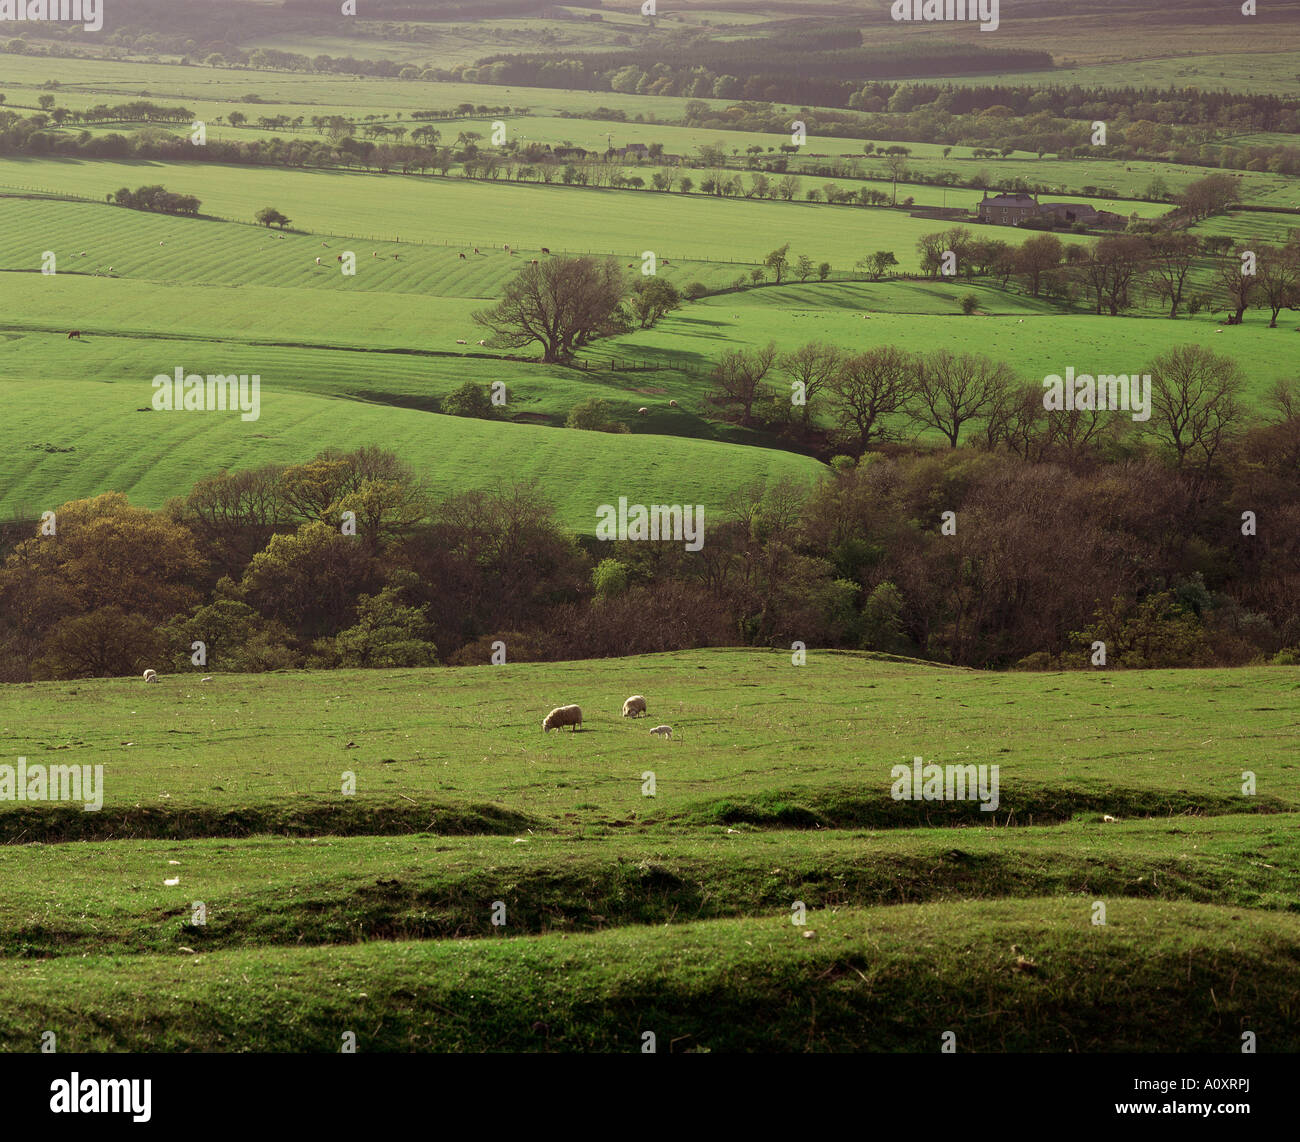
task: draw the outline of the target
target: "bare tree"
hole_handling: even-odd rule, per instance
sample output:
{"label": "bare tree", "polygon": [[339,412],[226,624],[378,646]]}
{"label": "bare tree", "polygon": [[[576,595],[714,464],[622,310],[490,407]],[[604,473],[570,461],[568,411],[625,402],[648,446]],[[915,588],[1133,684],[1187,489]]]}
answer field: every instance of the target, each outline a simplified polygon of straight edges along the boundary
{"label": "bare tree", "polygon": [[1171,319],[1177,318],[1179,307],[1182,303],[1186,282],[1200,245],[1195,236],[1181,232],[1167,232],[1154,235],[1149,242],[1149,274],[1155,294],[1170,303],[1169,315]]}
{"label": "bare tree", "polygon": [[713,371],[711,378],[719,390],[718,399],[720,403],[731,403],[740,405],[742,412],[742,423],[747,425],[752,420],[752,407],[762,393],[763,381],[776,363],[778,354],[775,342],[769,342],[768,346],[751,351],[742,350],[725,352]]}
{"label": "bare tree", "polygon": [[811,342],[779,358],[779,365],[782,371],[790,380],[801,384],[804,402],[802,408],[802,419],[805,429],[809,424],[814,397],[825,388],[835,376],[843,359],[843,352],[838,348],[827,343]]}
{"label": "bare tree", "polygon": [[1270,328],[1276,328],[1278,316],[1282,309],[1300,309],[1300,249],[1294,246],[1278,248],[1264,246],[1257,250],[1257,272],[1259,287],[1265,299],[1265,305],[1271,312]]}
{"label": "bare tree", "polygon": [[965,353],[958,355],[942,350],[919,357],[917,364],[914,399],[909,404],[910,415],[920,425],[936,429],[946,437],[953,448],[957,447],[963,426],[971,420],[989,415],[998,405],[1014,380],[1008,366],[981,355]]}
{"label": "bare tree", "polygon": [[1235,311],[1229,314],[1228,324],[1239,325],[1259,284],[1258,276],[1244,273],[1243,261],[1238,254],[1219,262],[1216,271],[1216,282],[1220,289],[1226,294],[1230,310]]}
{"label": "bare tree", "polygon": [[918,362],[913,356],[892,346],[880,346],[843,360],[827,387],[834,415],[842,428],[854,436],[857,453],[865,452],[871,441],[888,435],[885,419],[903,410],[915,392]]}
{"label": "bare tree", "polygon": [[1043,275],[1057,267],[1063,255],[1063,247],[1058,238],[1050,234],[1043,234],[1026,240],[1017,251],[1015,261],[1017,273],[1023,277],[1032,297],[1039,297]]}
{"label": "bare tree", "polygon": [[1177,467],[1182,468],[1193,454],[1199,452],[1207,468],[1233,432],[1243,412],[1239,397],[1244,385],[1244,374],[1233,360],[1196,345],[1183,345],[1155,358],[1150,368],[1152,379],[1151,416],[1146,430],[1174,452]]}
{"label": "bare tree", "polygon": [[576,349],[588,343],[593,337],[617,328],[617,312],[627,292],[627,282],[614,259],[585,256],[569,258],[557,257],[524,267],[507,285],[501,300],[493,307],[472,314],[475,321],[491,330],[495,345],[517,348],[536,342],[542,344],[544,363],[570,361]]}

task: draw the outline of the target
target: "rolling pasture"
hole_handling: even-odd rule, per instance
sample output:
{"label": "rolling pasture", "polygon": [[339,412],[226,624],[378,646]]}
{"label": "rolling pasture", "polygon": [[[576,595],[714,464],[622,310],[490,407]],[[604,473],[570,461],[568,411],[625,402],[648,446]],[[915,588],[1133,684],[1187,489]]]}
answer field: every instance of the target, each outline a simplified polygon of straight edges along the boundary
{"label": "rolling pasture", "polygon": [[[326,1050],[358,1022],[362,1050],[637,1050],[644,1029],[680,1050],[934,1050],[940,1030],[956,1029],[964,1050],[1227,1050],[1246,1026],[1277,1050],[1295,1050],[1299,782],[1293,751],[1295,670],[992,675],[852,653],[813,653],[796,669],[786,652],[717,650],[602,661],[435,670],[194,676],[16,685],[0,693],[1,752],[44,763],[105,765],[105,808],[7,808],[0,829],[34,843],[0,846],[0,870],[13,889],[1,903],[0,1045],[22,1050],[31,1027],[57,1027],[65,1050]],[[938,764],[999,764],[1000,808],[985,815],[973,803],[893,801],[890,769],[917,756]],[[581,700],[587,715],[582,732],[541,734],[539,716],[557,700]],[[648,694],[651,720],[674,725],[672,742],[617,714],[630,691]],[[1241,769],[1257,773],[1258,794],[1241,796]],[[558,996],[546,984],[558,970],[574,985]],[[205,926],[189,924],[193,900],[209,909]],[[493,900],[506,904],[506,925],[489,923]],[[791,924],[792,902],[806,904],[807,925]],[[356,795],[341,795],[344,771],[356,774]],[[1090,923],[1096,900],[1108,908],[1104,927]],[[177,1000],[205,1017],[174,1019]]]}

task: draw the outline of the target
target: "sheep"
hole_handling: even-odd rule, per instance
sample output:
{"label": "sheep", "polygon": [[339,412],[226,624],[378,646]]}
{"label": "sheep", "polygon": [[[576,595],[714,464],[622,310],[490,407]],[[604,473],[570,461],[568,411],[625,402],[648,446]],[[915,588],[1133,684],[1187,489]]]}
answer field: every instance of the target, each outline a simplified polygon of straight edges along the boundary
{"label": "sheep", "polygon": [[474,249],[473,247],[473,253],[477,255],[481,253],[480,252],[479,250],[476,246]]}
{"label": "sheep", "polygon": [[649,411],[647,407],[640,407],[638,410],[638,415],[647,416]]}
{"label": "sheep", "polygon": [[649,734],[658,735],[669,740],[672,738],[672,727],[668,725],[661,725],[650,729]]}
{"label": "sheep", "polygon": [[1017,320],[1017,324],[1022,324],[1024,319],[1023,318]]}
{"label": "sheep", "polygon": [[542,247],[540,253],[549,255],[551,253],[550,248]]}
{"label": "sheep", "polygon": [[532,259],[534,260],[530,260],[529,264],[532,265],[539,265],[539,261],[536,259]]}
{"label": "sheep", "polygon": [[379,258],[379,253],[377,252],[372,251],[372,258]]}
{"label": "sheep", "polygon": [[456,342],[459,345],[464,345],[468,342],[464,339],[457,339]]}
{"label": "sheep", "polygon": [[151,669],[146,669],[143,674],[144,683],[155,683],[159,680],[155,670]]}
{"label": "sheep", "polygon": [[460,260],[466,260],[466,254],[462,252],[457,255]]}
{"label": "sheep", "polygon": [[582,712],[580,706],[572,704],[555,708],[546,716],[542,723],[543,732],[548,732],[552,729],[569,726],[575,731],[582,723]]}
{"label": "sheep", "polygon": [[80,257],[84,257],[88,256],[88,252],[84,251],[80,252]]}
{"label": "sheep", "polygon": [[164,241],[161,241],[160,239],[159,245],[160,247],[164,246]]}
{"label": "sheep", "polygon": [[669,406],[675,408],[679,407],[677,400],[669,400]]}
{"label": "sheep", "polygon": [[336,261],[340,263],[342,263],[344,259],[343,260],[343,255],[337,255],[336,257]]}
{"label": "sheep", "polygon": [[486,347],[487,343],[485,339],[481,339],[476,343],[481,347]]}
{"label": "sheep", "polygon": [[320,257],[316,257],[315,259],[315,263],[318,267],[322,264],[322,260]]}
{"label": "sheep", "polygon": [[647,702],[643,695],[635,695],[630,697],[624,702],[622,710],[622,716],[627,717],[636,717],[647,713]]}
{"label": "sheep", "polygon": [[508,244],[503,244],[503,248],[506,252],[510,252],[511,248]]}

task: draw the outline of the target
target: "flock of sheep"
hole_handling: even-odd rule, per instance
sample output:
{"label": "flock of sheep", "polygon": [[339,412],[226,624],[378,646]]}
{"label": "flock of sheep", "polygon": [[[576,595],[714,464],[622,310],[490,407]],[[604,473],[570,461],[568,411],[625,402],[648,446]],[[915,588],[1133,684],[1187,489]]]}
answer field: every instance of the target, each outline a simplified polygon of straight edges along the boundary
{"label": "flock of sheep", "polygon": [[[568,726],[575,732],[582,725],[583,717],[581,707],[575,704],[555,708],[543,719],[542,726],[544,732]],[[647,714],[647,702],[643,695],[633,695],[624,702],[621,716],[634,718]],[[666,724],[653,727],[649,733],[671,740],[672,736],[672,727]]]}

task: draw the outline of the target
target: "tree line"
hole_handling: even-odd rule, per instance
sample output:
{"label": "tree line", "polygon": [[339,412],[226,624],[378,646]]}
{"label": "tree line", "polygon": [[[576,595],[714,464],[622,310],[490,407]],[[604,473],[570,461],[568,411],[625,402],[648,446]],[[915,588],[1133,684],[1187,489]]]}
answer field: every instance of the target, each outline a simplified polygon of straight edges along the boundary
{"label": "tree line", "polygon": [[1087,667],[1094,642],[1105,641],[1110,668],[1300,663],[1300,388],[1278,387],[1264,418],[1235,420],[1212,453],[1204,448],[1180,464],[1175,450],[1128,440],[1047,443],[1025,452],[1006,433],[947,450],[895,449],[838,458],[818,485],[787,482],[742,491],[707,522],[704,547],[693,554],[674,542],[603,542],[567,531],[537,487],[507,481],[433,500],[410,469],[378,447],[326,452],[303,464],[213,473],[158,512],[134,506],[115,492],[57,507],[56,534],[12,527],[0,574],[0,679],[8,681],[164,672],[488,664],[494,642],[505,642],[508,661],[575,659],[721,645],[861,648],[971,666]]}

